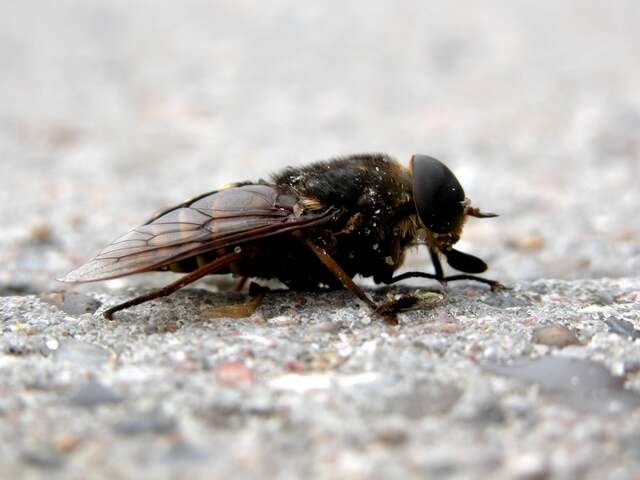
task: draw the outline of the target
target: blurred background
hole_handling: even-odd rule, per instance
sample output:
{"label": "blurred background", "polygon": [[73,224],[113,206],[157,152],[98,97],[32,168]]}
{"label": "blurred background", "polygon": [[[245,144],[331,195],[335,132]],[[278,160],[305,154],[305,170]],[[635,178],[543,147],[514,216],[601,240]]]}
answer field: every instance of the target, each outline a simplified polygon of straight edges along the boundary
{"label": "blurred background", "polygon": [[[403,2],[184,1],[64,0],[55,1],[0,2],[0,292],[6,294],[60,288],[55,279],[157,210],[231,181],[262,178],[283,167],[357,152],[384,151],[407,163],[413,152],[438,156],[454,170],[476,206],[502,214],[500,219],[470,222],[461,248],[485,258],[491,266],[490,276],[506,280],[637,275],[640,264],[640,27],[640,3],[630,0],[607,3],[596,0],[565,1]],[[415,266],[425,266],[425,256],[409,260]]]}

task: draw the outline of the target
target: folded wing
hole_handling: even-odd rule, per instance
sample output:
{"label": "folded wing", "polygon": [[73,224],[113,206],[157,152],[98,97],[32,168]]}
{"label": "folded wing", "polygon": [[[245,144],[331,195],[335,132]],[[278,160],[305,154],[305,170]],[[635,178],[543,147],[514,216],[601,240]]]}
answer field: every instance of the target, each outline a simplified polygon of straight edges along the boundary
{"label": "folded wing", "polygon": [[294,195],[281,193],[273,187],[266,185],[245,185],[223,190],[211,192],[160,213],[147,222],[114,241],[90,261],[69,273],[61,280],[67,282],[88,282],[109,279],[157,269],[183,259],[224,247],[240,245],[246,242],[296,229],[303,229],[329,221],[338,212],[331,208],[306,214],[297,214],[294,208],[298,199]]}

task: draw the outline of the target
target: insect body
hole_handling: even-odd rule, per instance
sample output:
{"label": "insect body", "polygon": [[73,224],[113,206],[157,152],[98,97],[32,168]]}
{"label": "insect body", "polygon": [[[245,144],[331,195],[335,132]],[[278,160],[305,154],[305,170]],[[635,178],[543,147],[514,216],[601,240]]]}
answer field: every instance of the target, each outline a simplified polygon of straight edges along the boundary
{"label": "insect body", "polygon": [[[346,287],[375,310],[381,310],[351,278],[358,274],[375,279],[377,283],[391,284],[410,277],[431,278],[443,282],[466,279],[482,282],[494,288],[502,286],[497,282],[468,274],[483,272],[488,266],[480,259],[456,250],[452,247],[459,239],[467,216],[492,217],[472,207],[457,179],[442,162],[424,155],[413,155],[408,169],[384,154],[362,154],[312,164],[306,167],[288,168],[272,177],[271,181],[245,182],[205,194],[163,212],[116,240],[86,264],[71,272],[61,280],[69,282],[91,282],[156,270],[169,270],[187,273],[184,277],[162,289],[113,307],[104,313],[109,318],[116,311],[168,294],[208,274],[232,273],[244,277],[277,278],[292,289],[315,289],[322,286],[334,288]],[[436,273],[408,272],[394,277],[394,272],[402,265],[407,248],[420,241],[427,244]],[[450,265],[465,274],[444,277],[439,255],[444,255]]]}

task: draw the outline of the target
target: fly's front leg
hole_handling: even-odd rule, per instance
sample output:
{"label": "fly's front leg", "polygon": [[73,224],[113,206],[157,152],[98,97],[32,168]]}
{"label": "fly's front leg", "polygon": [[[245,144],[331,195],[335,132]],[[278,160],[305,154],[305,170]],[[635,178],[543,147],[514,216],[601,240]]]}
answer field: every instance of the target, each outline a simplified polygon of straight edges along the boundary
{"label": "fly's front leg", "polygon": [[440,283],[445,284],[444,278],[444,274],[442,266],[440,260],[437,253],[433,248],[429,248],[430,257],[434,266],[435,272],[435,277]]}
{"label": "fly's front leg", "polygon": [[484,278],[473,275],[465,274],[458,274],[460,275],[455,275],[444,277],[443,281],[448,282],[462,280],[470,280],[489,285],[493,292],[511,289],[498,281]]}
{"label": "fly's front leg", "polygon": [[448,276],[444,276],[443,269],[439,258],[437,254],[433,249],[429,249],[431,257],[435,270],[435,274],[415,271],[407,272],[394,277],[384,282],[387,284],[391,284],[410,278],[426,278],[439,281],[444,286],[446,286],[447,282],[463,280],[470,280],[489,285],[492,291],[498,291],[508,289],[504,285],[497,281],[468,274],[461,274]]}
{"label": "fly's front leg", "polygon": [[437,280],[445,286],[447,282],[463,280],[470,280],[489,285],[492,291],[508,290],[508,288],[498,281],[467,274],[453,275],[440,278],[433,274],[415,271],[411,271],[396,276],[385,282],[387,284],[392,284],[410,278],[425,278]]}
{"label": "fly's front leg", "polygon": [[439,281],[441,284],[446,285],[446,281],[441,263],[436,251],[430,248],[429,251],[433,265],[435,270],[435,274],[413,271],[404,273],[396,276],[384,281],[385,284],[392,284],[410,278],[426,278]]}

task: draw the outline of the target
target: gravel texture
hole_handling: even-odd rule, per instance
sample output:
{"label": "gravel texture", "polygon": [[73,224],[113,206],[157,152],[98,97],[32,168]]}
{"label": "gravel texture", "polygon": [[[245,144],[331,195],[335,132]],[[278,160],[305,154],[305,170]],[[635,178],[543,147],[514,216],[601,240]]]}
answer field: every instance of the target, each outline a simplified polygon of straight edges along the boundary
{"label": "gravel texture", "polygon": [[[28,1],[0,3],[0,323],[0,478],[405,478],[632,479],[640,476],[640,188],[639,4],[626,0],[610,5],[595,0],[486,2],[268,2]],[[246,293],[234,293],[231,278],[210,278],[166,298],[122,312],[110,323],[100,316],[106,307],[174,279],[170,274],[152,274],[81,286],[67,286],[55,280],[157,210],[230,181],[261,178],[284,166],[361,151],[386,151],[405,161],[416,151],[440,157],[455,171],[475,205],[502,214],[498,219],[474,220],[467,227],[460,248],[482,257],[492,266],[488,274],[514,288],[497,294],[474,284],[453,284],[426,308],[400,314],[398,326],[375,319],[347,292],[312,294],[273,289],[250,317],[219,317],[219,307],[249,301]],[[435,286],[423,281],[383,289],[361,280],[378,302],[390,294]],[[426,268],[425,252],[415,252],[408,261],[410,268]]]}

